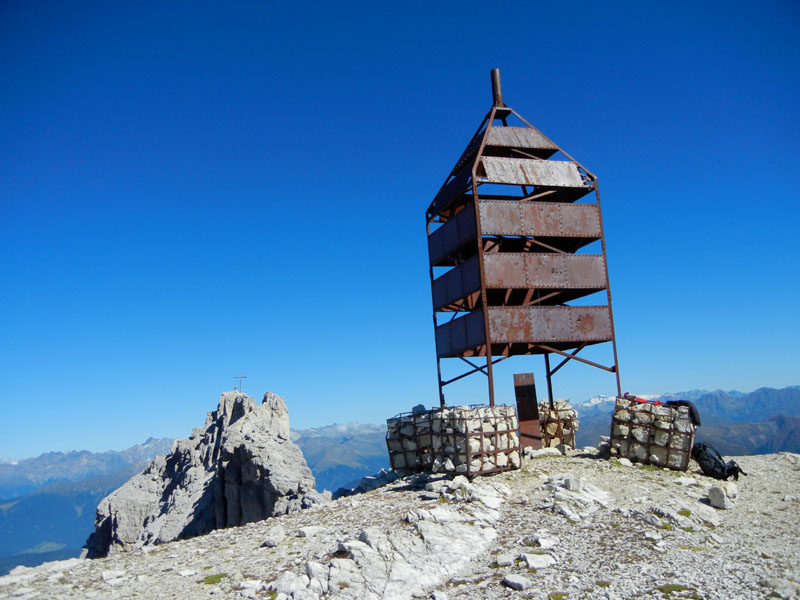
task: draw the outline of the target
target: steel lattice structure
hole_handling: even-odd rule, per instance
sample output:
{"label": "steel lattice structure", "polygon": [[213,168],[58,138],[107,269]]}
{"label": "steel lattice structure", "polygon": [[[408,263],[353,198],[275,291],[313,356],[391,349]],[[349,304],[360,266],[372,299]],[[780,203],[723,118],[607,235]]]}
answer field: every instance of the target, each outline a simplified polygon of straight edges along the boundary
{"label": "steel lattice structure", "polygon": [[[483,372],[488,379],[490,405],[494,405],[493,365],[514,355],[544,355],[549,401],[553,401],[552,376],[571,359],[616,374],[617,393],[621,394],[598,181],[594,175],[503,102],[498,69],[492,71],[493,105],[426,211],[426,216],[440,402],[445,406],[443,387],[474,373]],[[586,346],[611,342],[613,365],[602,365],[577,356]],[[442,377],[442,360],[455,359],[469,365],[464,372],[445,381]],[[588,306],[568,303],[604,291],[605,302]],[[599,241],[601,254],[582,253],[581,249]],[[550,355],[563,358],[559,364],[551,368]],[[515,117],[525,126],[508,126],[508,120]]]}

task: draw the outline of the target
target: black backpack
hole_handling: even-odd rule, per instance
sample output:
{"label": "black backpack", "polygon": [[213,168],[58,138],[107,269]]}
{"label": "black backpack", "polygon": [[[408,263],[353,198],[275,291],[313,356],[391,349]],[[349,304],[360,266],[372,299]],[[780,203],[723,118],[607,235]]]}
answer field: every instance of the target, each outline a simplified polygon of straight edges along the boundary
{"label": "black backpack", "polygon": [[725,480],[732,476],[738,481],[739,474],[748,475],[739,466],[735,461],[731,460],[726,463],[722,456],[711,446],[705,443],[699,442],[694,444],[691,454],[692,458],[698,463],[703,473],[708,476],[718,479]]}

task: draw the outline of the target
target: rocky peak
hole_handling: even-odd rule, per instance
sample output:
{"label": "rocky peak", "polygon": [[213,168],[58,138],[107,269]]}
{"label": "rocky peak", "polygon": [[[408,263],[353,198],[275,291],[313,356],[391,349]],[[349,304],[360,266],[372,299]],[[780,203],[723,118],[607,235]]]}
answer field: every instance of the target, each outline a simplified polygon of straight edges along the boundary
{"label": "rocky peak", "polygon": [[221,395],[217,409],[208,413],[204,427],[195,428],[189,438],[176,440],[167,456],[156,457],[144,470],[102,501],[98,507],[94,532],[87,541],[85,554],[94,557],[203,534],[215,529],[241,525],[306,508],[325,499],[314,490],[314,479],[299,448],[289,438],[289,415],[283,398],[268,392],[260,405],[242,392],[226,392]]}

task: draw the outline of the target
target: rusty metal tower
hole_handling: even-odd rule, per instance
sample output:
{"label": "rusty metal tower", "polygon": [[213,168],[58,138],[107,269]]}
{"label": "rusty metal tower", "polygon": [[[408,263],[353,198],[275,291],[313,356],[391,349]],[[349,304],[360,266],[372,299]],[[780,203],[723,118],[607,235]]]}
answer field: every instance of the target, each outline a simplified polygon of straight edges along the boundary
{"label": "rusty metal tower", "polygon": [[[492,70],[493,105],[426,211],[426,216],[440,402],[445,406],[443,387],[479,371],[488,377],[489,403],[494,406],[493,366],[514,355],[543,355],[551,406],[553,401],[552,376],[571,359],[616,374],[617,394],[621,395],[597,178],[503,101],[499,70]],[[577,356],[585,347],[610,341],[614,364],[607,366]],[[467,365],[464,372],[445,381],[442,377],[442,360],[453,359]],[[605,292],[594,305],[568,304],[599,292]],[[602,253],[589,254],[580,250],[598,241]],[[563,359],[551,369],[551,354]],[[507,125],[515,117],[522,126]]]}

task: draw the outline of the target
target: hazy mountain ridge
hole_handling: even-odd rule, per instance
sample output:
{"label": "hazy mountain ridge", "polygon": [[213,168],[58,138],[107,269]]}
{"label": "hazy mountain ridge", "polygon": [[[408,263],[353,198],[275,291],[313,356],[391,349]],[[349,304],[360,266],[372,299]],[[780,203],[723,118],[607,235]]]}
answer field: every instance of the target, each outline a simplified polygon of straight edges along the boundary
{"label": "hazy mountain ridge", "polygon": [[292,440],[301,448],[308,464],[314,474],[318,491],[325,489],[335,491],[340,487],[346,486],[366,475],[373,474],[389,466],[385,440],[386,430],[385,425],[363,424],[353,422],[348,424],[335,424],[323,427],[300,430],[292,430]]}
{"label": "hazy mountain ridge", "polygon": [[736,455],[769,454],[786,451],[791,452],[800,452],[800,416],[790,416],[781,415],[771,417],[763,421],[736,423],[729,425],[714,425],[704,426],[698,429],[696,439],[710,444],[725,456]]}
{"label": "hazy mountain ridge", "polygon": [[0,501],[18,498],[50,484],[62,481],[79,481],[101,475],[109,475],[126,469],[132,465],[142,465],[158,454],[164,454],[169,451],[172,441],[168,438],[148,438],[145,442],[122,451],[110,451],[96,453],[85,450],[65,452],[49,452],[36,457],[18,460],[6,459],[0,464]]}
{"label": "hazy mountain ridge", "polygon": [[84,540],[93,526],[96,507],[101,500],[140,470],[139,465],[131,465],[115,473],[95,476],[79,482],[60,482],[46,486],[22,498],[0,505],[0,531],[2,535],[2,555],[9,555],[27,553],[36,553],[36,548],[49,543],[53,549],[73,550],[76,556]]}
{"label": "hazy mountain ridge", "polygon": [[6,494],[20,487],[14,482],[23,482],[22,489],[36,487],[26,494],[0,500],[0,575],[19,564],[32,565],[45,561],[77,556],[86,538],[93,528],[96,508],[100,501],[138,472],[156,455],[167,453],[173,440],[150,438],[143,443],[124,450],[93,453],[88,451],[52,452],[35,457],[6,463],[0,467],[14,467],[3,471]]}

